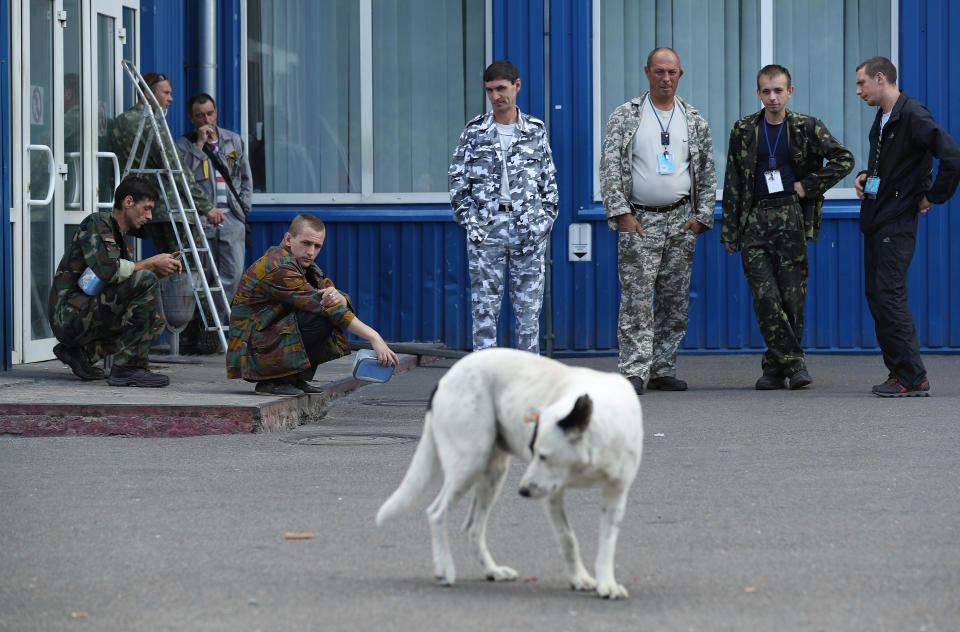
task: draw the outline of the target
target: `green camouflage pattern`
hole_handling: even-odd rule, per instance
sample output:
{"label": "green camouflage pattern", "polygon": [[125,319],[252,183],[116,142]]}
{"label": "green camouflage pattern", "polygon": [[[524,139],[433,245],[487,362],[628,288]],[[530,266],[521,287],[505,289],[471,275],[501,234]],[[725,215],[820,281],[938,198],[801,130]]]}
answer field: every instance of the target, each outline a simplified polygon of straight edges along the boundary
{"label": "green camouflage pattern", "polygon": [[[152,219],[139,231],[130,233],[135,236],[151,240],[158,252],[173,252],[179,249],[170,220],[170,215],[163,198],[159,183],[156,179],[150,178],[160,194],[152,213]],[[138,104],[116,117],[110,130],[110,144],[119,162],[121,170],[125,167],[141,121],[145,116],[143,104]],[[198,185],[190,169],[185,169],[184,174],[197,211],[200,215],[204,215],[214,207],[203,191]],[[160,148],[155,140],[150,144],[150,153],[143,168],[162,169],[164,165]],[[152,127],[147,120],[131,167],[140,168],[146,138],[152,135]],[[175,146],[166,148],[168,164],[173,168],[176,163]],[[188,205],[184,191],[179,191],[181,202],[186,209]],[[200,241],[198,230],[191,221],[196,242]],[[168,179],[164,175],[163,183],[169,190]],[[162,121],[158,120],[157,125],[159,129],[163,130]],[[179,178],[175,177],[178,187],[182,186]],[[163,114],[159,113],[154,115],[159,119]],[[167,195],[173,195],[172,191],[168,190]],[[185,235],[181,234],[181,239],[185,241]]]}
{"label": "green camouflage pattern", "polygon": [[[532,254],[549,235],[558,212],[558,191],[555,179],[555,168],[544,124],[538,119],[521,112],[518,116],[516,127],[516,139],[510,147],[506,158],[515,230],[522,254]],[[448,170],[448,179],[454,220],[466,229],[468,239],[477,244],[481,243],[491,231],[499,209],[502,172],[500,156],[500,143],[493,112],[488,112],[469,121],[461,135]]]}
{"label": "green camouflage pattern", "polygon": [[[146,269],[134,272],[129,253],[133,252],[112,214],[112,210],[93,212],[82,221],[56,271],[48,302],[48,314],[52,330],[59,341],[70,347],[82,347],[92,363],[112,353],[115,365],[147,367],[150,344],[163,332],[164,322],[159,310],[160,301],[159,284],[156,276]],[[78,287],[78,280],[88,266],[107,286],[97,295],[89,296]]]}
{"label": "green camouflage pattern", "polygon": [[[633,188],[631,167],[633,139],[645,114],[649,115],[649,108],[645,107],[649,91],[614,109],[608,119],[603,140],[600,164],[600,183],[604,208],[610,230],[618,230],[617,216],[633,212],[629,200]],[[680,98],[676,98],[686,118],[690,156],[692,216],[709,229],[713,227],[717,185],[711,131],[706,121],[697,109]]]}
{"label": "green camouflage pattern", "polygon": [[[852,153],[837,140],[819,119],[787,110],[787,138],[796,179],[804,187],[805,197],[800,202],[803,211],[805,239],[814,242],[819,235],[824,194],[852,170],[855,162]],[[744,226],[753,207],[753,202],[757,149],[760,125],[763,110],[737,120],[731,130],[722,202],[723,218],[721,229],[721,242],[740,243]]]}
{"label": "green camouflage pattern", "polygon": [[808,267],[804,211],[799,203],[788,198],[781,207],[756,209],[748,215],[741,235],[742,265],[753,299],[753,305],[759,328],[767,348],[762,359],[762,368],[765,374],[786,376],[805,368],[805,355],[802,345],[805,299],[808,282]]}
{"label": "green camouflage pattern", "polygon": [[226,364],[228,378],[242,378],[249,381],[259,381],[278,378],[297,373],[309,368],[310,364],[296,320],[296,312],[301,310],[325,313],[334,325],[333,335],[328,338],[321,357],[321,363],[350,354],[350,349],[344,332],[355,316],[347,296],[347,304],[325,309],[320,302],[319,288],[335,286],[314,262],[305,270],[283,246],[273,246],[243,274],[239,288],[232,302]]}

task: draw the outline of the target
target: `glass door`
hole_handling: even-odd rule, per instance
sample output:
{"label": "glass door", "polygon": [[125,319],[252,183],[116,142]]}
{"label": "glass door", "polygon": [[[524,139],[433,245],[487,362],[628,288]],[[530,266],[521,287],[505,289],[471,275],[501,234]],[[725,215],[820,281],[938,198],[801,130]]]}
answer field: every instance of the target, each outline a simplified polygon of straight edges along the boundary
{"label": "glass door", "polygon": [[13,362],[30,362],[51,359],[56,342],[49,324],[47,306],[53,275],[82,218],[97,208],[110,208],[119,169],[107,141],[112,121],[124,106],[121,58],[136,56],[135,36],[139,7],[139,0],[18,0],[12,4],[13,23],[21,23],[21,30],[12,32],[14,59],[20,80],[14,84],[14,146],[23,150],[14,154],[14,199],[12,216],[14,243],[15,312]]}
{"label": "glass door", "polygon": [[50,358],[55,341],[47,319],[47,302],[55,268],[62,252],[63,238],[57,219],[63,208],[64,178],[63,145],[63,92],[62,75],[55,70],[62,69],[63,31],[61,20],[65,14],[61,3],[48,0],[24,0],[20,6],[22,22],[20,56],[20,124],[23,151],[19,155],[20,187],[14,213],[18,226],[20,254],[13,259],[21,266],[17,295],[22,320],[15,333],[15,351],[19,351],[22,361],[27,362]]}

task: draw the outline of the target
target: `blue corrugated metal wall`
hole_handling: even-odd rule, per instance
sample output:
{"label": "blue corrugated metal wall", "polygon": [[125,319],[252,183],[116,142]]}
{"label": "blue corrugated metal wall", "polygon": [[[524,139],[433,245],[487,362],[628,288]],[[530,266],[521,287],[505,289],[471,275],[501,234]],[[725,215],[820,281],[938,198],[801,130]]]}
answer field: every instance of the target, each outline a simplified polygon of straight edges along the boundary
{"label": "blue corrugated metal wall", "polygon": [[1,3],[0,8],[0,105],[0,184],[0,224],[4,227],[0,232],[0,253],[3,253],[4,264],[0,276],[0,296],[3,304],[0,316],[0,344],[2,344],[2,356],[0,356],[0,368],[7,371],[11,365],[11,354],[13,346],[13,297],[12,270],[20,267],[12,265],[13,246],[10,219],[12,175],[10,150],[11,136],[10,48],[10,22],[9,3]]}
{"label": "blue corrugated metal wall", "polygon": [[[601,207],[592,200],[591,8],[588,0],[551,0],[548,23],[544,21],[544,0],[511,0],[493,0],[494,58],[509,57],[520,67],[523,84],[519,107],[549,121],[561,195],[561,208],[552,246],[555,347],[558,352],[614,352],[618,303],[615,235],[607,230]],[[441,341],[452,347],[470,347],[468,285],[462,230],[451,222],[449,209],[441,204],[385,207],[257,207],[251,217],[254,224],[254,253],[278,242],[291,218],[298,212],[314,212],[328,223],[328,239],[319,264],[353,297],[362,318],[377,327],[388,340]],[[862,295],[862,250],[856,201],[827,202],[821,238],[810,247],[810,272],[805,343],[812,350],[875,350],[873,323]],[[763,349],[738,255],[730,256],[721,247],[717,228],[701,237],[694,265],[689,330],[683,348],[692,352]],[[936,118],[957,138],[960,127],[960,102],[948,99],[950,85],[960,85],[960,51],[947,35],[960,25],[960,11],[951,8],[949,0],[925,0],[902,8],[900,54],[902,86],[929,105]],[[960,350],[960,287],[960,248],[950,245],[949,236],[960,220],[948,211],[958,204],[954,202],[922,216],[917,252],[910,274],[910,305],[916,316],[921,345],[926,349]],[[239,127],[239,63],[224,59],[237,51],[239,0],[221,0],[221,38],[235,37],[234,44],[222,43],[220,65],[222,72],[221,119],[227,126]],[[592,223],[594,247],[592,263],[567,262],[566,229],[573,221]],[[182,26],[183,17],[156,0],[144,1],[144,15]],[[173,67],[173,59],[151,57],[144,35],[143,67]],[[148,31],[166,36],[170,28],[156,23]]]}

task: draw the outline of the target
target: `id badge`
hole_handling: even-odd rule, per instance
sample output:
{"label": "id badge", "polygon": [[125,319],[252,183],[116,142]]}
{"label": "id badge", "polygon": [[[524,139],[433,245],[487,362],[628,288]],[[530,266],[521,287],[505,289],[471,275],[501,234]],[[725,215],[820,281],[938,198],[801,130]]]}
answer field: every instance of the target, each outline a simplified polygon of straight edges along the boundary
{"label": "id badge", "polygon": [[663,153],[658,155],[658,166],[657,170],[658,174],[665,175],[674,174],[674,167],[673,156],[668,153]]}
{"label": "id badge", "polygon": [[866,180],[864,188],[864,193],[868,195],[876,196],[877,195],[880,182],[880,178],[877,176],[869,176]]}
{"label": "id badge", "polygon": [[768,192],[770,194],[782,192],[784,190],[780,172],[777,170],[773,170],[764,172],[764,177]]}

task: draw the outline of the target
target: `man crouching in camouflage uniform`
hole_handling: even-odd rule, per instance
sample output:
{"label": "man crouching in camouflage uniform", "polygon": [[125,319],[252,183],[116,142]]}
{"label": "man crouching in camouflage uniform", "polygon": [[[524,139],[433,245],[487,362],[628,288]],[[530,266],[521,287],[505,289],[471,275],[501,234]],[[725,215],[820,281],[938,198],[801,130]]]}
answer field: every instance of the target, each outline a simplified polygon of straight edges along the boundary
{"label": "man crouching in camouflage uniform", "polygon": [[370,341],[380,367],[399,363],[397,355],[386,345],[380,334],[357,318],[347,296],[339,291],[314,261],[326,238],[324,223],[315,216],[302,214],[295,217],[279,246],[273,246],[244,273],[231,306],[230,327],[226,360],[228,378],[242,378],[256,383],[256,393],[279,395],[296,395],[320,392],[324,390],[310,384],[318,364],[350,354],[344,330]]}
{"label": "man crouching in camouflage uniform", "polygon": [[794,91],[789,72],[784,66],[768,65],[760,70],[757,77],[758,95],[764,106],[761,111],[738,120],[731,131],[723,197],[723,218],[720,238],[729,253],[742,249],[742,265],[754,299],[754,309],[760,330],[768,348],[762,359],[762,375],[755,385],[758,390],[782,389],[787,379],[790,389],[800,389],[813,382],[806,368],[802,339],[807,278],[807,242],[818,237],[824,193],[853,169],[853,154],[839,143],[819,119],[787,110],[786,105]]}
{"label": "man crouching in camouflage uniform", "polygon": [[462,132],[448,171],[451,201],[455,221],[465,228],[471,287],[474,351],[497,345],[497,325],[504,288],[504,274],[508,271],[510,279],[509,296],[516,320],[516,345],[521,350],[539,353],[539,320],[544,289],[545,270],[544,261],[548,238],[558,211],[558,196],[552,155],[543,122],[519,111],[515,101],[521,85],[516,67],[510,61],[500,60],[490,65],[483,74],[486,94],[494,110],[471,120]]}
{"label": "man crouching in camouflage uniform", "polygon": [[677,53],[669,48],[657,48],[649,54],[644,70],[651,90],[616,108],[607,121],[600,166],[600,180],[604,207],[610,229],[618,231],[618,269],[621,288],[621,300],[618,319],[619,368],[640,395],[648,388],[670,391],[685,391],[688,384],[676,376],[676,353],[687,329],[691,269],[698,235],[712,227],[716,193],[716,180],[710,128],[698,110],[675,95],[682,71]]}
{"label": "man crouching in camouflage uniform", "polygon": [[151,372],[147,369],[149,349],[152,343],[163,331],[164,321],[158,310],[160,299],[158,279],[182,271],[178,253],[162,253],[138,262],[132,260],[133,251],[126,239],[126,234],[143,226],[151,217],[157,194],[149,181],[137,176],[129,176],[116,188],[113,211],[96,211],[83,220],[57,269],[49,299],[49,316],[52,329],[59,342],[54,349],[55,356],[69,366],[77,377],[86,380],[103,379],[104,372],[92,364],[113,353],[113,365],[107,383],[113,386],[163,387],[169,384],[168,376]]}

